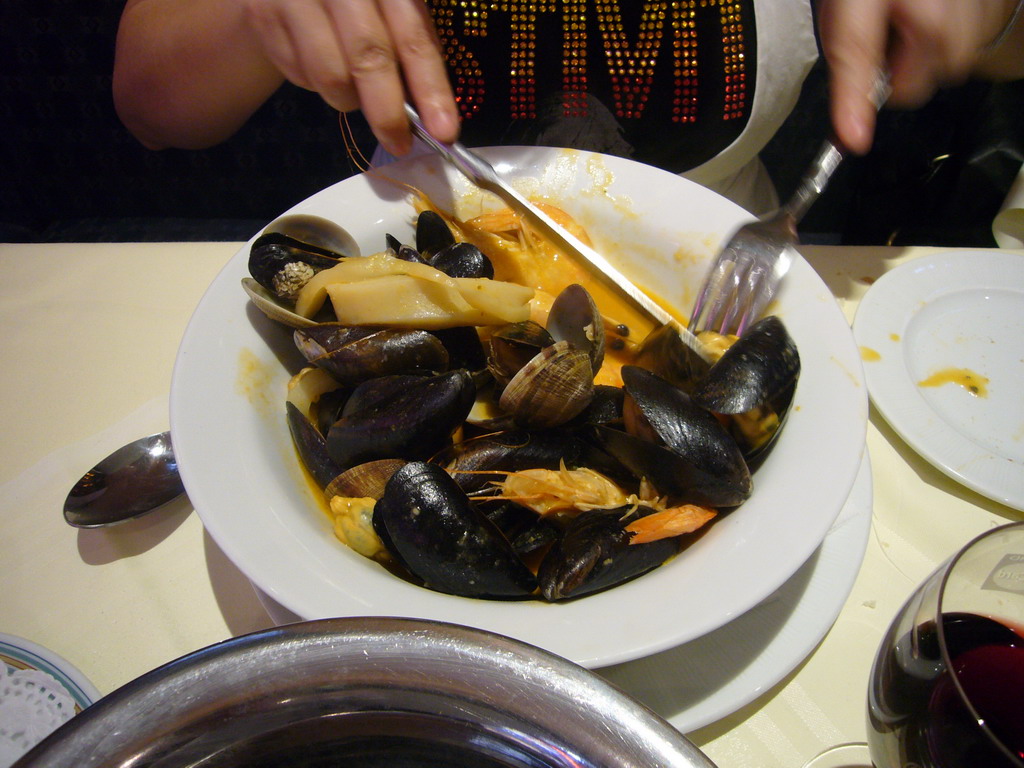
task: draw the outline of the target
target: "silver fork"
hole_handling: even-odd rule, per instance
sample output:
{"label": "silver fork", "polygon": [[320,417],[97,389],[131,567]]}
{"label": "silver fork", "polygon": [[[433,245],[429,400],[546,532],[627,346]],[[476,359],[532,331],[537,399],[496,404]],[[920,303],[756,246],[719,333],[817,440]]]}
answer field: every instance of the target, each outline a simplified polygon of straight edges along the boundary
{"label": "silver fork", "polygon": [[[844,153],[835,140],[826,139],[793,194],[782,207],[762,219],[746,224],[736,231],[711,265],[694,305],[688,327],[691,331],[710,330],[741,335],[748,325],[757,319],[774,296],[796,253],[795,246],[798,242],[797,226],[807,211],[818,198],[844,157]],[[873,85],[871,98],[877,109],[889,98],[889,80],[887,74],[881,72]]]}

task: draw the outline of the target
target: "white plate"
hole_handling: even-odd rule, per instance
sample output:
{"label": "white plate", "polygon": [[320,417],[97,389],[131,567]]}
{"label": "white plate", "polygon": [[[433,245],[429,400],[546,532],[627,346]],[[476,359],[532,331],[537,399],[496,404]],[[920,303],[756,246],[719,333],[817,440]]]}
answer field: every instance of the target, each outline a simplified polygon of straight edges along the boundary
{"label": "white plate", "polygon": [[[854,335],[865,356],[865,372],[870,394],[878,410],[895,431],[924,458],[962,484],[990,498],[1018,509],[1024,509],[1024,401],[1020,389],[1024,378],[1024,262],[1019,255],[987,251],[955,251],[917,258],[883,275],[861,299],[854,322]],[[939,373],[960,368],[987,378],[987,392],[978,397],[954,382],[925,387],[920,383]]]}
{"label": "white plate", "polygon": [[730,715],[770,689],[804,661],[831,628],[850,593],[864,557],[871,527],[873,489],[870,461],[866,450],[854,487],[838,519],[814,555],[772,596],[737,619],[702,637],[669,650],[620,665],[599,670],[603,676],[657,712],[685,734]]}
{"label": "white plate", "polygon": [[17,669],[34,669],[43,672],[56,680],[74,701],[78,709],[85,709],[100,698],[99,692],[84,675],[64,658],[44,647],[23,638],[0,632],[0,660]]}
{"label": "white plate", "polygon": [[[182,341],[172,383],[170,423],[186,489],[210,534],[243,572],[269,597],[304,619],[348,615],[397,615],[466,624],[520,639],[591,667],[622,662],[672,647],[710,632],[746,612],[781,586],[815,551],[843,506],[858,469],[866,425],[867,401],[860,361],[850,330],[827,287],[805,261],[795,261],[775,306],[798,345],[804,366],[794,406],[776,447],[755,477],[755,494],[740,509],[717,522],[685,555],[631,583],[566,604],[512,603],[465,599],[421,589],[394,577],[337,543],[299,469],[285,423],[283,400],[289,368],[300,363],[288,334],[250,307],[238,283],[247,273],[248,245],[218,275],[197,308]],[[687,306],[717,245],[748,215],[732,203],[675,175],[618,158],[548,148],[498,148],[483,153],[528,195],[542,190],[586,227],[596,245],[634,279]],[[348,229],[367,253],[382,249],[385,231],[411,243],[413,213],[404,189],[385,179],[359,175],[328,188],[292,209],[333,218]],[[464,216],[498,206],[433,157],[387,166],[386,176],[417,185],[440,205]]]}

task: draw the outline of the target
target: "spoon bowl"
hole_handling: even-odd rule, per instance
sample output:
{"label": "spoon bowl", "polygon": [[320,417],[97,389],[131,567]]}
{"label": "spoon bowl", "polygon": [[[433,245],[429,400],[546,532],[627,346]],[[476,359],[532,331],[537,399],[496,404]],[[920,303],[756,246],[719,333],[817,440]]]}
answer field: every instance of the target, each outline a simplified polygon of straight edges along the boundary
{"label": "spoon bowl", "polygon": [[141,516],[162,506],[184,492],[169,432],[164,432],[141,438],[118,449],[89,470],[71,489],[64,504],[64,517],[68,524],[81,528],[93,528],[109,526]]}

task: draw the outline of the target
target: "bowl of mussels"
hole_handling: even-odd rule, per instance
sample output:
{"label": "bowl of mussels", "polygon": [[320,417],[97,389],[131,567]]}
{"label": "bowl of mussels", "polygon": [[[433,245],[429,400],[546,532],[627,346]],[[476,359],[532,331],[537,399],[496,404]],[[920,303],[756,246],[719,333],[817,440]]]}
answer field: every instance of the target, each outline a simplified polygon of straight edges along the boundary
{"label": "bowl of mussels", "polygon": [[[853,335],[828,289],[808,264],[797,258],[772,305],[740,338],[703,334],[704,355],[694,355],[670,327],[656,327],[595,274],[558,251],[518,215],[432,157],[419,157],[349,178],[312,196],[256,232],[215,279],[197,308],[182,341],[171,387],[171,427],[185,487],[211,538],[270,601],[303,619],[356,615],[403,616],[473,626],[515,638],[592,667],[627,661],[694,639],[745,613],[783,584],[819,546],[846,500],[859,466],[867,418],[867,397]],[[506,147],[481,151],[517,189],[604,255],[666,310],[683,320],[716,249],[749,215],[725,199],[680,177],[623,159],[571,150]]]}

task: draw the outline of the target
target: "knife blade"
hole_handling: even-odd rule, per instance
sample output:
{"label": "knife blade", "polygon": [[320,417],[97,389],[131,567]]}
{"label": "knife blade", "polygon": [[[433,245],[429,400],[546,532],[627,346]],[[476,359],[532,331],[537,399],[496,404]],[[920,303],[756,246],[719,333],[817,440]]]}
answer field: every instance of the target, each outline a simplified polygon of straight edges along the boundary
{"label": "knife blade", "polygon": [[413,134],[446,160],[477,186],[498,195],[513,209],[527,216],[538,229],[568,256],[574,257],[611,288],[658,325],[669,325],[675,328],[685,344],[704,359],[708,359],[701,343],[694,334],[640,289],[603,256],[560,225],[501,178],[491,164],[459,142],[450,144],[438,141],[426,130],[414,108],[407,103],[405,107]]}

